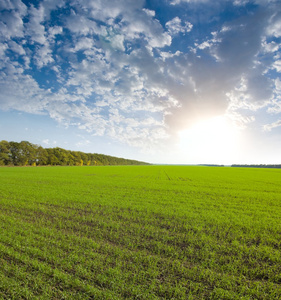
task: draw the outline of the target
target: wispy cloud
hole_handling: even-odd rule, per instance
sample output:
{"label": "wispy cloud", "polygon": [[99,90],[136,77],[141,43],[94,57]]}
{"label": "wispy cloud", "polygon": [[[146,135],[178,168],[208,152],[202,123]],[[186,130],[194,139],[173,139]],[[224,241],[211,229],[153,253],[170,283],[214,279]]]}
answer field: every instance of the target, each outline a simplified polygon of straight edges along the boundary
{"label": "wispy cloud", "polygon": [[280,127],[281,125],[281,120],[279,120],[275,122],[270,124],[266,124],[263,126],[263,130],[268,132],[275,128]]}

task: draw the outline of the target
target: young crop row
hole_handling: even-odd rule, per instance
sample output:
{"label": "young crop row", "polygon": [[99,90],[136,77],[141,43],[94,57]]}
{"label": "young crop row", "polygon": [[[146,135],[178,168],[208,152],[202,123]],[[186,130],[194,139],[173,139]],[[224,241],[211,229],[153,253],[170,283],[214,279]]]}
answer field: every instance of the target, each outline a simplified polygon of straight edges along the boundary
{"label": "young crop row", "polygon": [[0,298],[7,299],[183,299],[277,299],[281,296],[281,224],[280,220],[281,210],[280,190],[281,172],[276,170],[163,166],[85,167],[0,168]]}

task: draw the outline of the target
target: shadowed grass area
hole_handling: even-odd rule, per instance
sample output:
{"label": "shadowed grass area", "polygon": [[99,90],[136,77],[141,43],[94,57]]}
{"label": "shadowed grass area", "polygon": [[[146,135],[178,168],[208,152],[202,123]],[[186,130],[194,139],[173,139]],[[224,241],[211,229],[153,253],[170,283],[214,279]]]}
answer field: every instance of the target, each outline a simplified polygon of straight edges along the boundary
{"label": "shadowed grass area", "polygon": [[281,299],[281,170],[272,169],[226,168],[174,166],[115,166],[111,167],[48,167],[26,168],[0,168],[0,298],[7,299],[196,299]]}

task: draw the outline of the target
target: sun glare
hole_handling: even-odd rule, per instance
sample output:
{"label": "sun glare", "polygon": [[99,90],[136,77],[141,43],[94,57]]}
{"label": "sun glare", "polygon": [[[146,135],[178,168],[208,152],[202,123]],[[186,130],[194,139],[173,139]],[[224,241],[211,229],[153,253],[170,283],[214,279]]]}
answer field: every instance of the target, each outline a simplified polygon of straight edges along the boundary
{"label": "sun glare", "polygon": [[232,122],[226,116],[220,116],[198,122],[188,129],[183,131],[179,132],[179,148],[188,164],[191,161],[197,163],[224,164],[231,164],[232,156],[236,154],[238,143],[238,130]]}

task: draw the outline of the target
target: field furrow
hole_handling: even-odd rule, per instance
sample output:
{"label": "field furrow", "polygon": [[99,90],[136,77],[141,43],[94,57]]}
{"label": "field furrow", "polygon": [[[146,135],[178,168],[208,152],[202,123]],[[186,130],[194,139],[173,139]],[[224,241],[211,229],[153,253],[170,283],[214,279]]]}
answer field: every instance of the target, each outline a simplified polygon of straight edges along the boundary
{"label": "field furrow", "polygon": [[156,166],[134,167],[0,168],[0,298],[7,299],[121,299],[220,299],[281,299],[281,198],[281,172],[266,170],[266,177],[261,170],[222,168]]}

